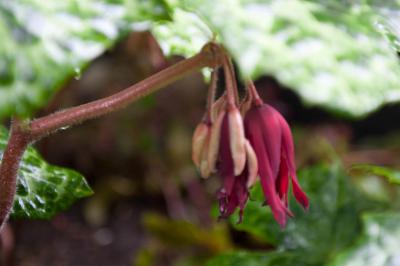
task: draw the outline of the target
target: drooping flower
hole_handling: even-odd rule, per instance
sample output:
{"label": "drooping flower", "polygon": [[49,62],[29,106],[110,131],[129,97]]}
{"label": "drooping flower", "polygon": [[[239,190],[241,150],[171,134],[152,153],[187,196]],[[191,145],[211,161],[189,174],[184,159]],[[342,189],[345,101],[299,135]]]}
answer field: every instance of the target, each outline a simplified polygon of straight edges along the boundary
{"label": "drooping flower", "polygon": [[258,171],[261,185],[266,199],[266,203],[270,206],[273,214],[277,222],[284,228],[287,220],[287,216],[293,216],[288,207],[288,198],[289,184],[291,180],[294,195],[297,200],[304,208],[308,208],[309,203],[307,197],[301,188],[297,180],[294,153],[294,148],[292,136],[290,129],[287,123],[280,113],[271,106],[262,102],[253,86],[253,94],[256,94],[252,100],[253,104],[246,113],[244,120],[244,125],[247,139],[248,139],[256,154],[258,162]]}
{"label": "drooping flower", "polygon": [[219,201],[220,211],[220,217],[225,218],[229,216],[239,207],[240,211],[239,216],[241,222],[244,208],[249,196],[248,188],[253,185],[256,179],[258,166],[256,156],[249,142],[245,139],[242,118],[238,109],[232,106],[225,112],[219,115],[220,124],[214,124],[221,127],[219,139],[219,143],[213,143],[218,149],[218,154],[216,162],[216,168],[219,175],[223,180],[222,188],[217,193],[217,197]]}
{"label": "drooping flower", "polygon": [[249,197],[249,189],[259,178],[267,204],[270,206],[275,219],[284,228],[288,216],[292,216],[288,204],[288,194],[291,182],[294,195],[297,200],[304,208],[308,208],[309,203],[297,180],[292,134],[287,123],[280,113],[260,99],[253,84],[249,83],[247,97],[241,102],[239,111],[239,97],[235,83],[233,68],[229,60],[225,60],[224,67],[226,86],[226,91],[219,99],[214,102],[214,98],[216,86],[216,70],[213,74],[207,104],[207,112],[195,131],[193,139],[193,160],[205,179],[215,172],[222,178],[222,186],[217,193],[220,209],[220,217],[225,218],[229,216],[238,208],[241,223],[244,208]]}

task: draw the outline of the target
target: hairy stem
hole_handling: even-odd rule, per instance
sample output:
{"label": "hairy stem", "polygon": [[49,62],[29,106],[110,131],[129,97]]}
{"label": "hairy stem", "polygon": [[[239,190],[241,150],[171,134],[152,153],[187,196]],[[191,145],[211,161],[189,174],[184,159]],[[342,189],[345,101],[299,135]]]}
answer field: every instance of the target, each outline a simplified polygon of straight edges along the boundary
{"label": "hairy stem", "polygon": [[249,93],[251,97],[254,104],[258,105],[262,105],[263,103],[263,102],[258,93],[253,82],[250,80],[249,80],[246,85]]}
{"label": "hairy stem", "polygon": [[207,98],[207,104],[206,106],[207,110],[207,114],[206,121],[209,122],[212,120],[212,109],[215,98],[216,91],[217,87],[218,75],[218,68],[214,68],[212,73],[211,76],[210,84],[209,86]]}
{"label": "hairy stem", "polygon": [[230,72],[231,80],[232,78],[233,88],[234,96],[236,104],[239,104],[239,101],[238,88],[237,86],[235,73],[234,66],[230,57],[227,56],[226,63],[228,66]]}
{"label": "hairy stem", "polygon": [[11,210],[16,191],[17,177],[20,162],[27,147],[30,143],[54,132],[61,128],[69,127],[93,118],[118,110],[143,97],[187,75],[204,67],[211,67],[215,68],[222,63],[221,59],[222,49],[218,44],[211,42],[203,47],[200,53],[165,69],[138,83],[129,87],[122,91],[108,97],[78,106],[66,109],[32,121],[28,124],[23,124],[16,120],[12,122],[10,135],[7,146],[2,158],[0,168],[0,231]]}
{"label": "hairy stem", "polygon": [[9,214],[11,210],[13,204],[13,200],[16,192],[17,176],[20,162],[25,151],[30,141],[30,134],[24,128],[20,122],[15,119],[12,123],[10,135],[9,140],[2,159],[0,167],[0,186],[1,190],[0,203],[0,229],[1,229]]}
{"label": "hairy stem", "polygon": [[155,74],[148,78],[140,82],[129,87],[122,91],[108,97],[61,111],[55,113],[32,121],[29,126],[33,138],[38,139],[51,133],[61,128],[67,127],[78,124],[82,122],[111,112],[122,108],[137,100],[142,97],[147,95],[191,73],[204,67],[213,67],[216,63],[215,48],[206,46],[201,52],[193,57],[184,60]]}
{"label": "hairy stem", "polygon": [[223,63],[223,67],[225,80],[227,96],[227,101],[229,106],[236,106],[235,85],[235,81],[230,68],[229,59],[227,55],[225,55],[224,58]]}

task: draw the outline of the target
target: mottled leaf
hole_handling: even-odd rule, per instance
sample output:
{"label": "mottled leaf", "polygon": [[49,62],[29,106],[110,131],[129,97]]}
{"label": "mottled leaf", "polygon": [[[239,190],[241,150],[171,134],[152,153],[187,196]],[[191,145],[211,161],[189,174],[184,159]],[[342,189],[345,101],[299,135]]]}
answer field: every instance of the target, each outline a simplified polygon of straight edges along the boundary
{"label": "mottled leaf", "polygon": [[[75,171],[68,169],[50,165],[44,161],[38,153],[30,146],[24,155],[19,169],[17,191],[12,211],[12,217],[23,218],[50,218],[55,214],[66,209],[75,201],[80,198],[88,196],[93,193],[83,176]],[[8,133],[6,129],[0,126],[0,159],[7,144]]]}
{"label": "mottled leaf", "polygon": [[333,262],[328,265],[333,266],[393,266],[400,265],[400,255],[399,251],[400,247],[400,214],[388,212],[389,213],[374,213],[363,215],[363,224],[364,228],[362,237],[359,240],[356,246],[340,254]]}
{"label": "mottled leaf", "polygon": [[280,250],[295,252],[301,254],[298,261],[310,265],[322,265],[318,263],[331,260],[339,251],[350,246],[355,240],[360,232],[360,214],[363,210],[379,208],[379,206],[371,203],[353,186],[339,163],[335,163],[329,166],[324,164],[305,169],[299,172],[299,178],[303,187],[310,199],[310,209],[305,213],[295,200],[291,200],[290,206],[296,217],[291,219],[285,229],[281,231],[274,220],[268,207],[262,205],[263,201],[260,189],[252,192],[253,201],[248,203],[248,207],[246,207],[242,224],[235,224],[237,217],[233,217],[233,225],[236,229],[248,232],[274,245]]}
{"label": "mottled leaf", "polygon": [[16,0],[14,1],[0,1],[0,35],[2,41],[0,45],[0,119],[15,113],[27,116],[34,110],[44,105],[53,94],[67,78],[74,76],[78,78],[87,63],[102,53],[124,34],[133,30],[144,30],[149,28],[152,22],[168,18],[167,9],[162,0],[141,1],[137,0],[87,0],[83,1],[75,0],[53,1],[29,0]]}
{"label": "mottled leaf", "polygon": [[[204,1],[183,0],[179,1],[169,1],[173,10],[173,22],[157,25],[152,29],[166,54],[192,55],[215,34],[218,41],[222,42],[232,54],[239,67],[242,76],[256,78],[266,74],[274,76],[283,84],[296,91],[307,104],[319,105],[339,113],[351,116],[361,116],[376,109],[384,103],[400,100],[400,65],[394,47],[396,40],[388,41],[390,33],[398,39],[398,23],[395,18],[400,12],[398,2],[389,5],[386,1],[377,6],[367,1],[307,1],[295,0],[291,1],[269,0],[238,0]],[[391,29],[382,35],[382,27],[388,28],[391,24]]]}

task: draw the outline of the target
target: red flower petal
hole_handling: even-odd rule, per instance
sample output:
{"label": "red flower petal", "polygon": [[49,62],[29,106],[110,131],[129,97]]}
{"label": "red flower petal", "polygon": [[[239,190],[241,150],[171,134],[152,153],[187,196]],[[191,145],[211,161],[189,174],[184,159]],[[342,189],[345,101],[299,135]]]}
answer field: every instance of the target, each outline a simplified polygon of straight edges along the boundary
{"label": "red flower petal", "polygon": [[285,119],[279,114],[279,119],[282,130],[283,135],[282,148],[282,155],[287,161],[288,170],[288,174],[291,178],[293,190],[293,193],[297,201],[306,209],[308,208],[309,204],[308,198],[300,186],[297,178],[296,171],[295,161],[294,148],[293,139],[290,128]]}
{"label": "red flower petal", "polygon": [[278,173],[280,164],[280,159],[282,139],[282,132],[279,119],[277,117],[278,112],[270,106],[266,104],[255,108],[259,113],[258,117],[259,128],[260,126],[264,134],[262,134],[264,142],[265,148],[267,152],[273,176],[276,177]]}
{"label": "red flower petal", "polygon": [[284,202],[287,207],[288,205],[288,200],[289,180],[289,176],[287,163],[285,158],[281,158],[281,161],[280,170],[278,174],[278,177],[276,181],[276,188],[278,192],[279,196]]}
{"label": "red flower petal", "polygon": [[293,192],[296,199],[305,209],[308,209],[309,205],[309,201],[308,198],[304,192],[301,188],[298,182],[296,174],[292,176],[292,182]]}
{"label": "red flower petal", "polygon": [[[280,136],[269,127],[263,125],[267,121],[275,123],[274,119],[262,118],[265,114],[270,115],[269,109],[264,113],[257,109],[261,107],[254,107],[246,114],[245,125],[246,135],[257,155],[259,168],[260,180],[264,195],[268,204],[271,208],[273,214],[278,223],[283,227],[285,227],[287,210],[277,195],[275,185],[275,176],[271,167],[271,162],[275,164],[279,161],[275,157],[280,154]],[[269,140],[268,138],[268,133],[272,134]],[[279,149],[279,152],[275,153],[277,150],[277,145]],[[269,159],[271,154],[272,159]]]}

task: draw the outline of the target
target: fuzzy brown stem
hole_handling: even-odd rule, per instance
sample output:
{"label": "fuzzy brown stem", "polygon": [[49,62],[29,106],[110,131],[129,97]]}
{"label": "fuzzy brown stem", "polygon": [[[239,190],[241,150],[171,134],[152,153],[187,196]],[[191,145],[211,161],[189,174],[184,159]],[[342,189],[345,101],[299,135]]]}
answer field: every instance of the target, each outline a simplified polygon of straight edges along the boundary
{"label": "fuzzy brown stem", "polygon": [[233,63],[231,58],[227,56],[227,63],[230,73],[230,75],[232,80],[233,86],[233,91],[236,105],[237,104],[239,104],[239,100],[238,87],[237,87],[235,71]]}
{"label": "fuzzy brown stem", "polygon": [[213,105],[215,98],[216,91],[217,87],[218,75],[218,68],[214,68],[212,73],[211,76],[210,84],[209,86],[207,98],[207,107],[206,105],[207,110],[207,114],[206,121],[209,122],[212,120],[212,111]]}
{"label": "fuzzy brown stem", "polygon": [[61,128],[67,127],[78,124],[82,122],[120,109],[126,106],[140,98],[149,94],[191,73],[204,67],[214,67],[216,63],[216,58],[214,45],[210,49],[207,45],[201,52],[193,57],[184,60],[155,74],[152,76],[122,91],[111,96],[78,106],[54,113],[45,117],[34,120],[30,123],[31,134],[34,139],[38,139],[51,133]]}
{"label": "fuzzy brown stem", "polygon": [[229,64],[229,60],[228,56],[224,56],[223,65],[224,74],[226,87],[227,99],[228,105],[232,107],[232,106],[236,106],[235,85],[235,81],[230,68]]}
{"label": "fuzzy brown stem", "polygon": [[253,103],[257,105],[261,105],[263,104],[263,100],[260,97],[257,91],[253,82],[254,81],[249,80],[247,83],[247,85],[248,91],[252,99]]}
{"label": "fuzzy brown stem", "polygon": [[11,210],[13,203],[14,197],[16,192],[17,176],[20,162],[25,151],[30,141],[29,133],[25,130],[21,123],[16,120],[13,120],[9,140],[1,161],[0,170],[0,190],[1,194],[0,201],[0,229],[6,220]]}
{"label": "fuzzy brown stem", "polygon": [[190,58],[184,60],[120,92],[105,98],[75,107],[74,107],[34,120],[28,124],[23,124],[16,120],[12,122],[11,130],[9,140],[0,165],[0,231],[11,210],[16,191],[17,177],[20,162],[28,144],[52,133],[63,127],[68,127],[122,108],[142,97],[151,93],[191,73],[204,67],[211,67],[215,68],[222,64],[222,49],[218,44],[211,42],[203,47],[200,53]]}

